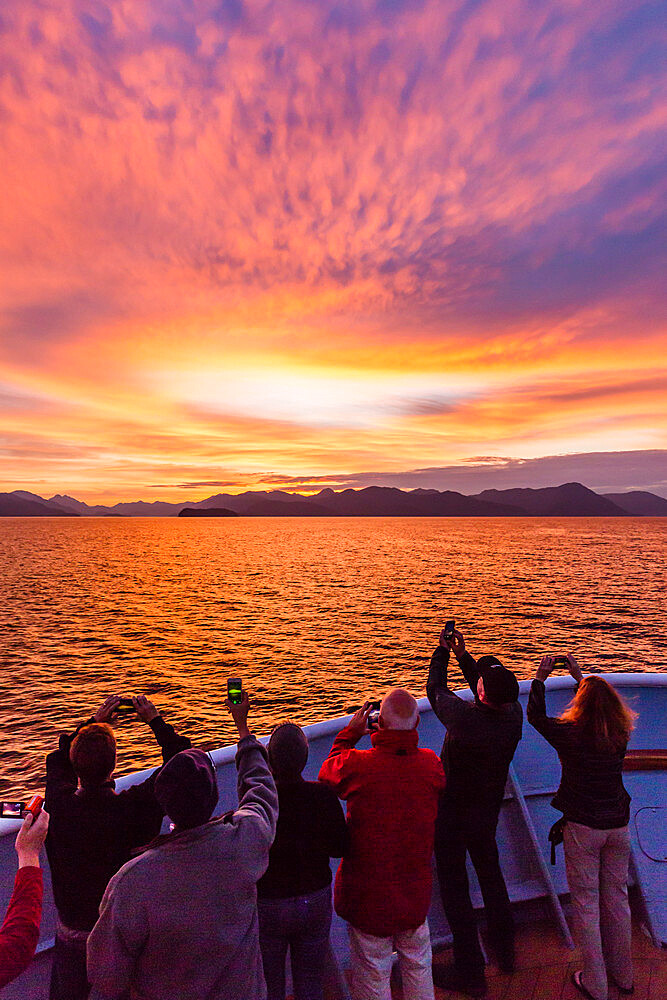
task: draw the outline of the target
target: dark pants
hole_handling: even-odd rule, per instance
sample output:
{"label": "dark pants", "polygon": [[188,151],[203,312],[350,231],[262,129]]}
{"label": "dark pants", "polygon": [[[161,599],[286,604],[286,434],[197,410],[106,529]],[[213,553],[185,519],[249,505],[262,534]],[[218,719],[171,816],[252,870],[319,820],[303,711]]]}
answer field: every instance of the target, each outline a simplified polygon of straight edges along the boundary
{"label": "dark pants", "polygon": [[260,942],[269,1000],[285,1000],[285,966],[288,947],[290,951],[290,958],[294,992],[294,1000],[322,1000],[324,968],[332,916],[331,887],[327,887],[309,895],[278,899],[259,899],[258,904]]}
{"label": "dark pants", "polygon": [[53,953],[49,1000],[87,1000],[89,993],[89,988],[86,969],[86,945],[63,940],[57,933]]}
{"label": "dark pants", "polygon": [[499,809],[485,807],[484,804],[466,805],[448,801],[446,797],[441,797],[436,825],[435,840],[435,854],[443,906],[453,937],[454,964],[462,974],[478,977],[484,970],[484,958],[480,947],[474,910],[471,902],[466,867],[466,853],[468,853],[477,875],[484,903],[491,945],[502,968],[510,969],[514,962],[514,925],[506,886],[500,867],[495,837]]}

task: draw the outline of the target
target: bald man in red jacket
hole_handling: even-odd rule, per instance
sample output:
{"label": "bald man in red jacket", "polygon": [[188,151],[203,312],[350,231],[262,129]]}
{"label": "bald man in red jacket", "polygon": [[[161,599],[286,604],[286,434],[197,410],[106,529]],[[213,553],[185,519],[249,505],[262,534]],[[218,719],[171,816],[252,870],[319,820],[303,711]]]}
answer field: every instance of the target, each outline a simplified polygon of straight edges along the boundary
{"label": "bald man in red jacket", "polygon": [[377,730],[371,733],[372,749],[356,750],[355,745],[367,731],[371,704],[367,702],[336,737],[330,754],[323,764],[318,778],[331,785],[341,799],[347,800],[347,820],[351,844],[337,872],[334,897],[335,910],[349,925],[352,974],[352,994],[355,1000],[387,1000],[390,996],[391,952],[398,951],[405,995],[414,1000],[433,1000],[432,959],[427,917],[431,896],[431,860],[439,795],[446,783],[441,761],[433,751],[418,747],[419,712],[415,698],[403,689],[393,689],[382,702]]}

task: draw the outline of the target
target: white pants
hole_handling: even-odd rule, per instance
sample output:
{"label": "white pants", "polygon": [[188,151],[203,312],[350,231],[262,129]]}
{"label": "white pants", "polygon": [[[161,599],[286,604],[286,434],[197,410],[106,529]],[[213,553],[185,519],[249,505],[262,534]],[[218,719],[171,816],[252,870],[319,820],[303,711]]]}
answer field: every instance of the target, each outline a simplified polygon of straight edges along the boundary
{"label": "white pants", "polygon": [[412,1000],[434,1000],[434,990],[432,974],[432,952],[428,922],[424,921],[417,929],[398,933],[392,937],[377,937],[361,932],[348,924],[350,944],[352,983],[351,988],[352,1000],[391,1000],[390,980],[393,950],[397,951],[403,983],[403,996]]}
{"label": "white pants", "polygon": [[567,877],[575,919],[577,935],[583,961],[582,984],[596,1000],[606,1000],[608,993],[608,973],[620,987],[630,988],[633,981],[631,950],[631,922],[627,886],[630,845],[627,827],[599,830],[568,821],[564,829],[564,845]]}

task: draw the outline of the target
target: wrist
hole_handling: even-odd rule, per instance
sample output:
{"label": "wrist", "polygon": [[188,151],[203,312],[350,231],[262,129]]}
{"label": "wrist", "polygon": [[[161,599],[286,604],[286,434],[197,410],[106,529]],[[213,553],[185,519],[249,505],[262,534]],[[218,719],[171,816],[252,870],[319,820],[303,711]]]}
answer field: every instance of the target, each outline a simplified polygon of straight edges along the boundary
{"label": "wrist", "polygon": [[17,852],[18,856],[18,865],[19,869],[27,867],[40,867],[39,852],[34,850],[26,850],[22,849]]}
{"label": "wrist", "polygon": [[247,724],[237,724],[237,729],[239,741],[246,737],[251,735],[249,728]]}
{"label": "wrist", "polygon": [[539,669],[536,674],[535,679],[544,682],[550,674],[542,672]]}

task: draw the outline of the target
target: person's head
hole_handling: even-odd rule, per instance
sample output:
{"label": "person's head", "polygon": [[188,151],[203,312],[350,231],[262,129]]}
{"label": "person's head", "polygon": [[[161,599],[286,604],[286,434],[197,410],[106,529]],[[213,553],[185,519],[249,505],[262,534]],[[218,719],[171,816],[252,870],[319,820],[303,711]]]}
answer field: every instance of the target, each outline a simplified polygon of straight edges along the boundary
{"label": "person's head", "polygon": [[215,770],[208,755],[204,751],[192,748],[178,753],[165,764],[155,780],[154,791],[155,797],[177,829],[181,830],[197,827],[209,821],[218,801],[218,791]]}
{"label": "person's head", "polygon": [[415,698],[405,689],[397,688],[391,690],[384,698],[381,704],[378,722],[379,728],[397,730],[413,730],[419,725],[419,711]]}
{"label": "person's head", "polygon": [[111,778],[116,765],[116,739],[112,729],[107,723],[92,723],[81,729],[73,741],[70,748],[70,760],[82,787],[90,787],[99,786]]}
{"label": "person's head", "polygon": [[572,701],[560,718],[564,721],[575,723],[599,745],[606,743],[621,751],[626,745],[633,729],[636,715],[608,682],[599,676],[592,675],[586,677],[581,683]]}
{"label": "person's head", "polygon": [[308,759],[308,743],[305,733],[297,724],[290,722],[285,722],[276,726],[271,735],[268,745],[269,764],[273,773],[277,780],[289,781],[298,779],[302,772]]}
{"label": "person's head", "polygon": [[480,675],[477,685],[477,696],[481,702],[492,707],[497,707],[517,701],[519,693],[519,686],[515,676],[511,671],[504,667],[498,658],[492,655],[484,655],[476,662]]}

